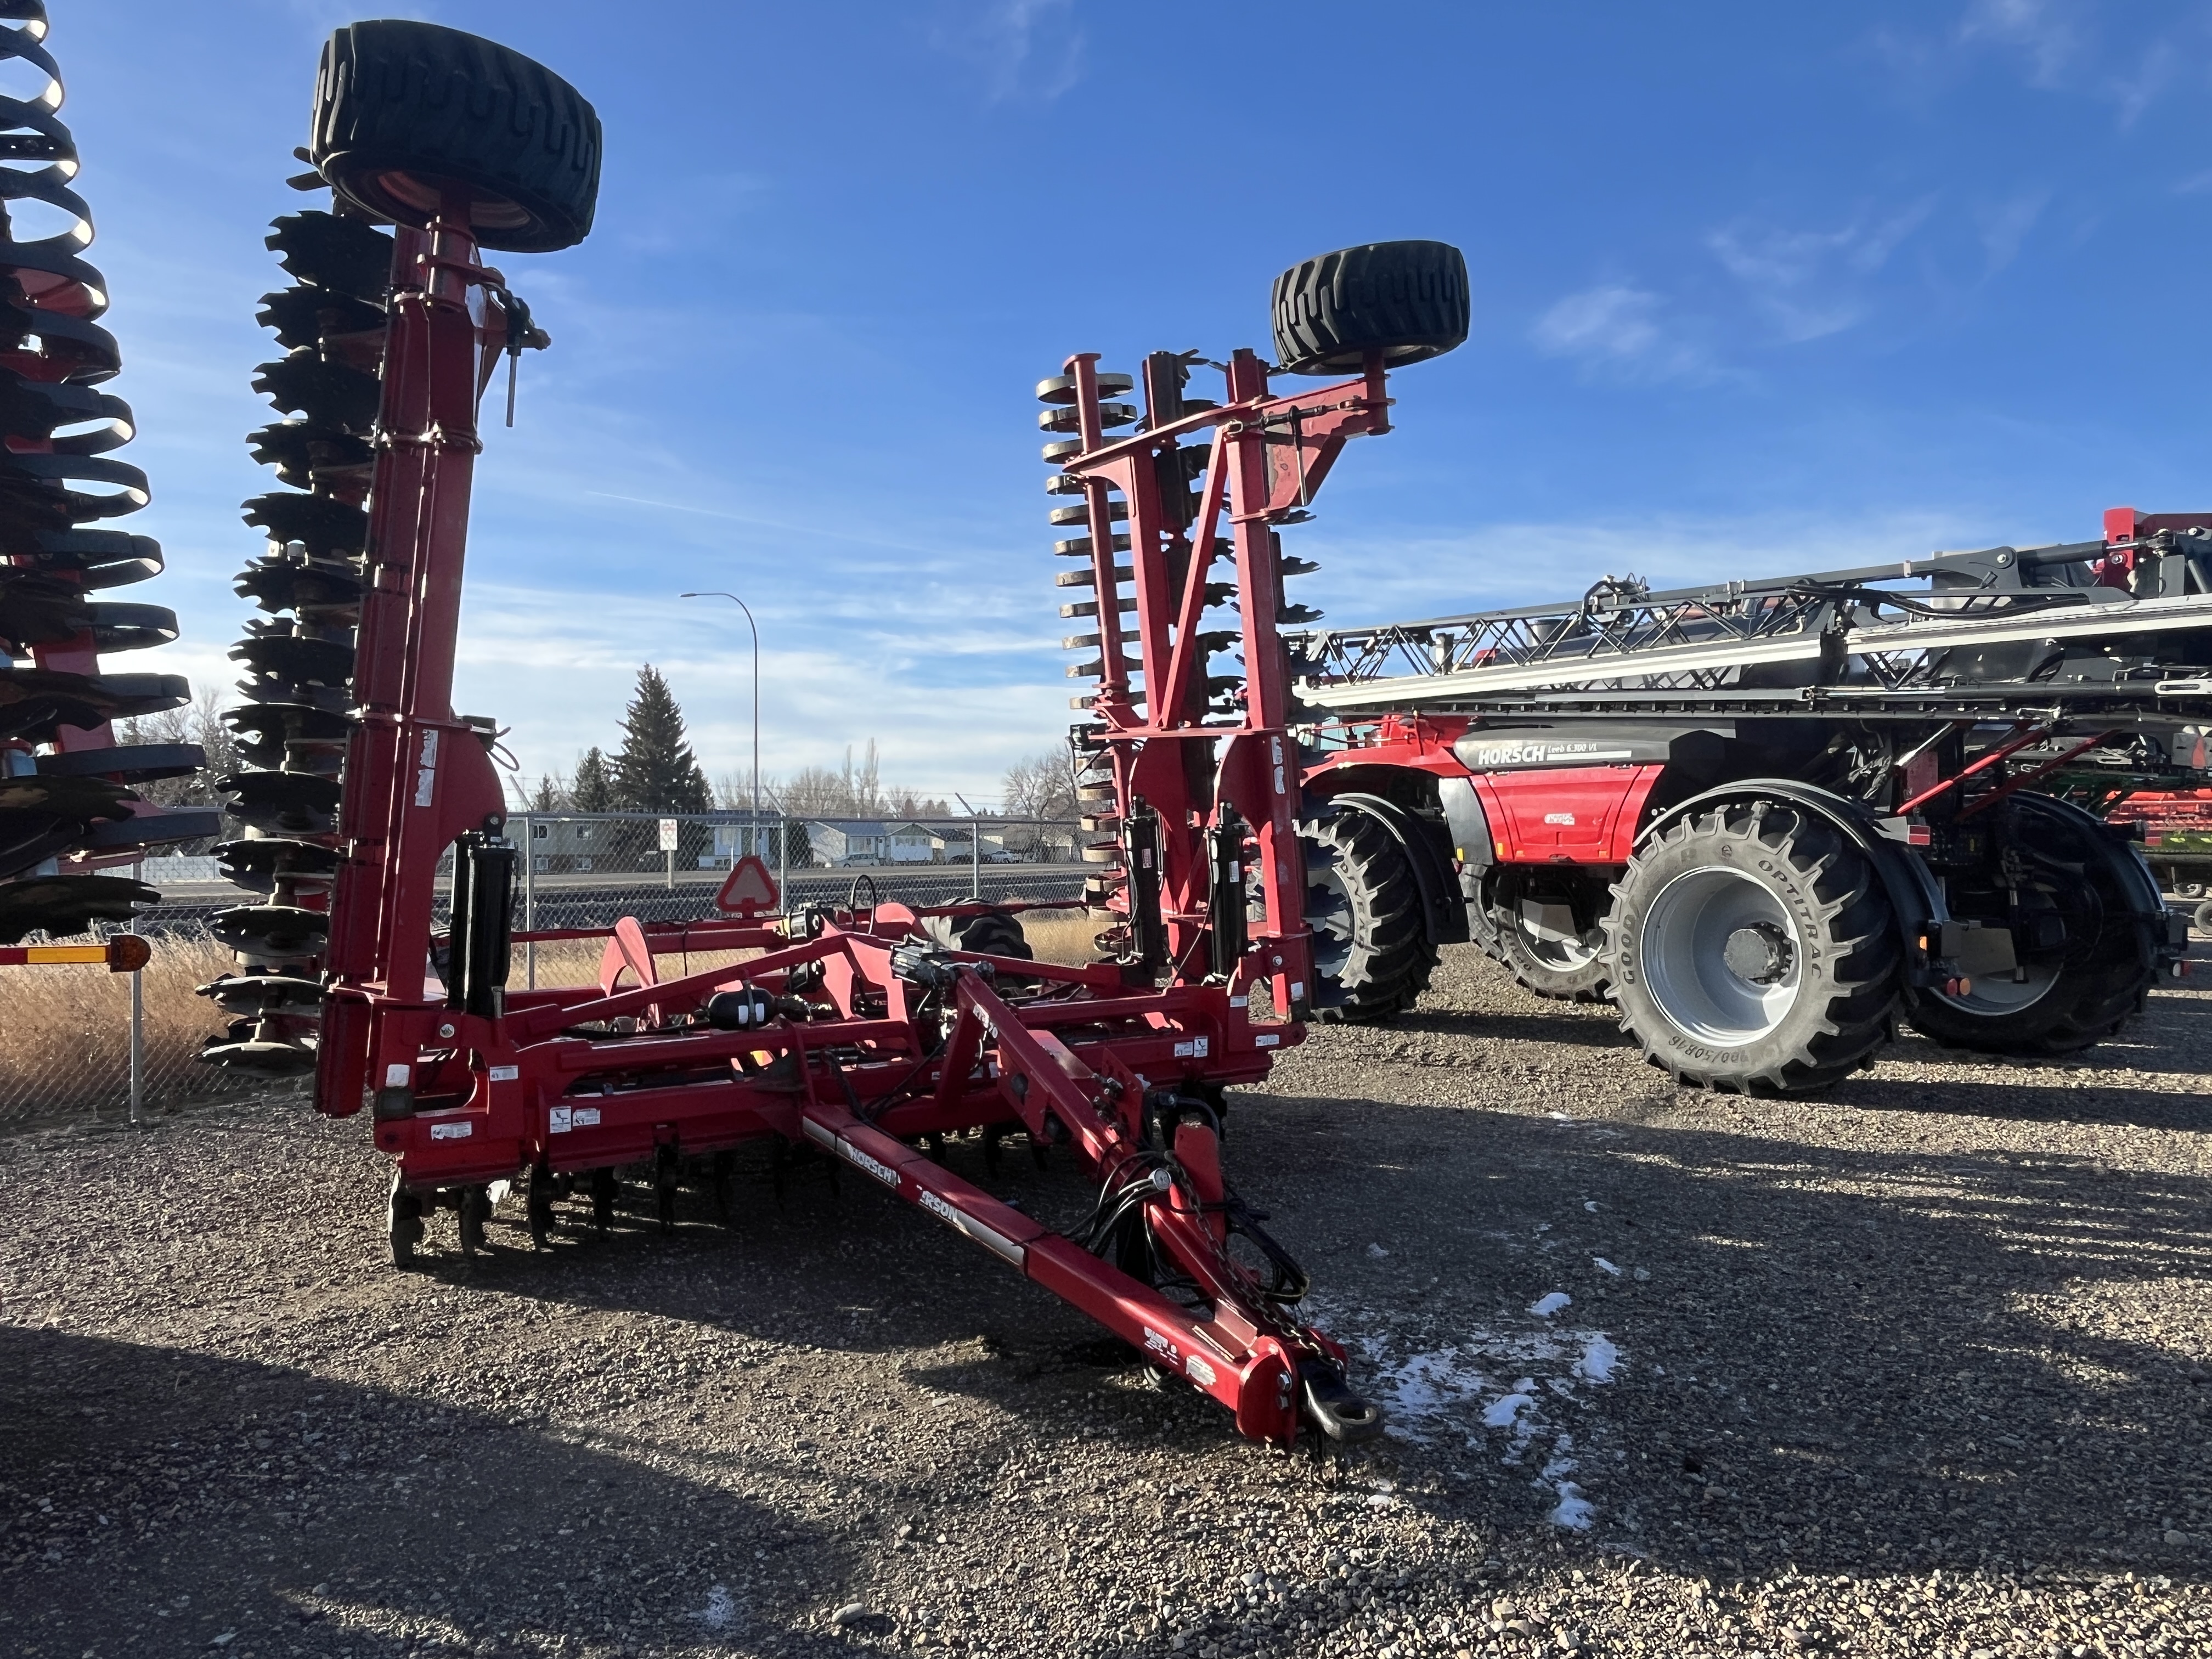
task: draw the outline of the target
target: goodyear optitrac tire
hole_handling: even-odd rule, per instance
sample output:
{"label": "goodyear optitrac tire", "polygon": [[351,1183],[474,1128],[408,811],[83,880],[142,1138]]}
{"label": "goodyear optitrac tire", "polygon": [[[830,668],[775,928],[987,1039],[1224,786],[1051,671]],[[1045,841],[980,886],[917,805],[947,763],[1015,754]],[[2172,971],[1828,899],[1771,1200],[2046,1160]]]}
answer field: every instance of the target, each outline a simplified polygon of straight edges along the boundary
{"label": "goodyear optitrac tire", "polygon": [[1464,258],[1457,248],[1440,241],[1403,240],[1358,246],[1312,258],[1285,272],[1275,283],[1273,301],[1274,351],[1285,372],[1313,374],[1359,372],[1370,351],[1380,351],[1385,366],[1398,366],[1442,355],[1466,341],[1469,326],[1468,283]]}
{"label": "goodyear optitrac tire", "polygon": [[549,252],[580,243],[592,224],[600,167],[601,127],[592,106],[565,81],[527,58],[476,35],[424,22],[382,19],[341,27],[326,42],[318,77],[309,155],[338,195],[385,220],[420,227],[438,212],[445,184],[465,185],[473,195],[471,220],[483,248],[511,252]]}
{"label": "goodyear optitrac tire", "polygon": [[1784,804],[1736,802],[1674,824],[1631,860],[1605,921],[1622,1027],[1636,1037],[1648,1059],[1681,1082],[1747,1094],[1790,1095],[1814,1092],[1850,1073],[1886,1037],[1902,980],[1903,954],[1891,906],[1868,857],[1824,820]]}
{"label": "goodyear optitrac tire", "polygon": [[1413,1006],[1437,965],[1437,951],[1427,937],[1419,885],[1403,848],[1377,818],[1356,808],[1339,807],[1298,826],[1307,867],[1307,921],[1313,933],[1315,984],[1308,999],[1316,1018],[1323,1022],[1385,1023]]}
{"label": "goodyear optitrac tire", "polygon": [[1573,916],[1575,893],[1541,886],[1518,870],[1509,867],[1496,873],[1486,915],[1496,940],[1494,954],[1522,987],[1547,999],[1578,1002],[1602,1001],[1609,998],[1613,971],[1606,955],[1602,896],[1586,928],[1577,925],[1584,918]]}
{"label": "goodyear optitrac tire", "polygon": [[1938,1043],[1978,1052],[2033,1057],[2074,1054],[2112,1036],[2138,1012],[2159,969],[2154,955],[2142,947],[2142,927],[2165,925],[2164,902],[2138,853],[2086,811],[2052,798],[2022,793],[2005,801],[1994,813],[1996,841],[2019,868],[2016,911],[2005,889],[1952,885],[1954,912],[1994,921],[2047,915],[2063,927],[2064,943],[2049,952],[2023,955],[2024,981],[1990,976],[1962,996],[1930,987],[1917,993],[1906,1015],[1913,1027]]}

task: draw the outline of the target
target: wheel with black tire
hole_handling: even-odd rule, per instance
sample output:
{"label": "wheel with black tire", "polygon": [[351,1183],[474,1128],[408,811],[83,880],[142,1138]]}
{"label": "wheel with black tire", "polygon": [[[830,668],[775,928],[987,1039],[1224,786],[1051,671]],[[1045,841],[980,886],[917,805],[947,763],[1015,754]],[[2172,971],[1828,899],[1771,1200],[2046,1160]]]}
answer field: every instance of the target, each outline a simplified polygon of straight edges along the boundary
{"label": "wheel with black tire", "polygon": [[1458,248],[1436,240],[1402,240],[1358,246],[1310,258],[1282,274],[1274,283],[1273,301],[1274,352],[1283,371],[1306,375],[1360,372],[1370,353],[1380,352],[1384,366],[1395,367],[1443,355],[1463,343],[1468,335],[1470,311],[1466,261]]}
{"label": "wheel with black tire", "polygon": [[1308,999],[1316,1018],[1322,1022],[1383,1023],[1412,1008],[1428,983],[1438,957],[1426,934],[1420,888],[1405,849],[1377,817],[1352,807],[1339,806],[1298,825],[1306,867],[1306,921],[1311,931],[1315,981]]}
{"label": "wheel with black tire", "polygon": [[2209,900],[2197,907],[2191,917],[2191,927],[2199,936],[2212,938],[2212,900]]}
{"label": "wheel with black tire", "polygon": [[523,55],[471,33],[425,22],[380,19],[340,27],[325,46],[314,100],[309,160],[341,198],[380,219],[419,228],[440,214],[456,185],[467,191],[471,225],[483,248],[510,252],[550,252],[580,243],[592,224],[600,166],[601,130],[592,106],[567,82]]}
{"label": "wheel with black tire", "polygon": [[969,915],[923,917],[921,924],[929,939],[945,948],[975,954],[1035,960],[1018,914],[994,909]]}
{"label": "wheel with black tire", "polygon": [[2055,798],[2022,792],[2007,799],[1991,814],[1992,860],[1985,871],[1946,881],[1953,916],[2011,929],[2017,967],[1972,977],[1964,990],[1924,988],[1916,994],[1906,1016],[1916,1030],[1948,1047],[2031,1058],[2075,1053],[2113,1035],[2140,1007],[2158,972],[2158,958],[2145,933],[2165,927],[2165,902],[2140,854],[2089,812]]}
{"label": "wheel with black tire", "polygon": [[1671,824],[1632,859],[1604,922],[1621,1026],[1637,1038],[1647,1058],[1680,1082],[1747,1094],[1793,1095],[1816,1091],[1856,1070],[1886,1037],[1903,977],[1903,951],[1891,905],[1868,855],[1820,816],[1787,803],[1749,800],[1725,805]]}
{"label": "wheel with black tire", "polygon": [[1585,878],[1504,866],[1494,873],[1486,911],[1497,941],[1496,955],[1522,986],[1547,999],[1579,1002],[1603,1001],[1609,996],[1612,971],[1607,958],[1603,916],[1609,901],[1606,887]]}

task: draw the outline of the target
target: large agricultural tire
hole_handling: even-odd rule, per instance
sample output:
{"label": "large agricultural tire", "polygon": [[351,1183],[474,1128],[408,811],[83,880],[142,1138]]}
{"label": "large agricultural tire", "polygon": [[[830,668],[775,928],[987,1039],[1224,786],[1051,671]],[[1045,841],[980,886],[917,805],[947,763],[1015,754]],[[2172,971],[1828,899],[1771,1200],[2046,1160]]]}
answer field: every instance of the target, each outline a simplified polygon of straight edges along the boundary
{"label": "large agricultural tire", "polygon": [[1380,1024],[1413,1008],[1437,963],[1437,951],[1426,934],[1420,885],[1404,848],[1377,818],[1354,807],[1337,807],[1298,825],[1306,867],[1306,921],[1312,933],[1315,980],[1307,997],[1316,1018],[1325,1023]]}
{"label": "large agricultural tire", "polygon": [[1495,954],[1522,987],[1546,999],[1577,1002],[1599,1002],[1608,999],[1613,971],[1607,957],[1602,903],[1589,916],[1576,915],[1575,895],[1544,888],[1540,881],[1510,866],[1498,872],[1486,911],[1497,943]]}
{"label": "large agricultural tire", "polygon": [[508,252],[550,252],[580,243],[592,224],[600,167],[601,129],[592,106],[568,83],[526,57],[473,34],[424,22],[380,19],[340,27],[325,46],[316,90],[308,158],[339,196],[382,219],[419,228],[439,212],[445,186],[459,183],[472,192],[471,222],[483,248]]}
{"label": "large agricultural tire", "polygon": [[1461,251],[1449,244],[1426,240],[1402,240],[1359,246],[1311,258],[1280,275],[1274,284],[1273,300],[1274,351],[1284,372],[1314,374],[1360,372],[1370,352],[1380,351],[1384,365],[1394,367],[1440,356],[1462,343],[1468,335],[1470,313],[1467,268]]}
{"label": "large agricultural tire", "polygon": [[2137,1012],[2158,972],[2156,961],[2142,948],[2137,916],[2163,917],[2164,903],[2138,854],[2090,815],[2053,798],[2021,792],[1999,806],[1994,828],[2002,858],[2016,868],[2017,910],[2004,887],[1967,888],[1956,878],[1951,884],[1954,915],[2000,923],[2022,915],[2030,926],[2047,916],[2063,939],[2046,951],[2023,952],[2020,981],[1996,975],[1976,980],[1966,994],[1929,987],[1916,994],[1906,1015],[1915,1030],[1944,1046],[2003,1055],[2043,1058],[2075,1053],[2112,1036]]}
{"label": "large agricultural tire", "polygon": [[931,916],[921,919],[924,931],[933,941],[951,950],[983,955],[1035,960],[1018,915],[994,909],[975,914],[951,916]]}
{"label": "large agricultural tire", "polygon": [[1681,1082],[1747,1094],[1794,1095],[1814,1092],[1855,1071],[1886,1037],[1903,976],[1903,949],[1890,903],[1869,857],[1820,817],[1784,803],[1731,803],[1674,823],[1631,860],[1605,921],[1622,1027],[1636,1037],[1648,1059]]}

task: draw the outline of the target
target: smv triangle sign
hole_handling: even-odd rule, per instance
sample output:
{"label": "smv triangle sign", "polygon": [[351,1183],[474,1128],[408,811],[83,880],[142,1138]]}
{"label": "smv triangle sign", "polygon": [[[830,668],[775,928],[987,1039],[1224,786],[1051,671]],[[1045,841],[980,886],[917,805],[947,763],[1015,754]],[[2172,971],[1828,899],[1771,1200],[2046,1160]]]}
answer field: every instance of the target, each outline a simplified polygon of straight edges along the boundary
{"label": "smv triangle sign", "polygon": [[763,914],[780,912],[780,892],[764,862],[757,855],[747,855],[736,864],[717,893],[715,902],[719,910],[750,918]]}

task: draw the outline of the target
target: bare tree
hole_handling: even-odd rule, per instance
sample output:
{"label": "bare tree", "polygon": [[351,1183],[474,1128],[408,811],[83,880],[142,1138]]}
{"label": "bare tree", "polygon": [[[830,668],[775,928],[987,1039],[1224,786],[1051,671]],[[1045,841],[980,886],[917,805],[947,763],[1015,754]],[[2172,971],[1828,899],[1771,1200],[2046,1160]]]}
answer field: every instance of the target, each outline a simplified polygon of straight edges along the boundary
{"label": "bare tree", "polygon": [[165,805],[223,804],[225,798],[215,787],[215,780],[246,769],[237,734],[221,720],[223,698],[219,690],[204,688],[193,703],[150,716],[116,723],[115,739],[120,744],[197,744],[207,757],[203,770],[185,776],[150,781],[134,787],[135,792],[149,801]]}
{"label": "bare tree", "polygon": [[1075,817],[1075,784],[1071,752],[1063,745],[1036,752],[1014,763],[1006,773],[1003,786],[1003,807],[1008,816],[1065,821]]}

